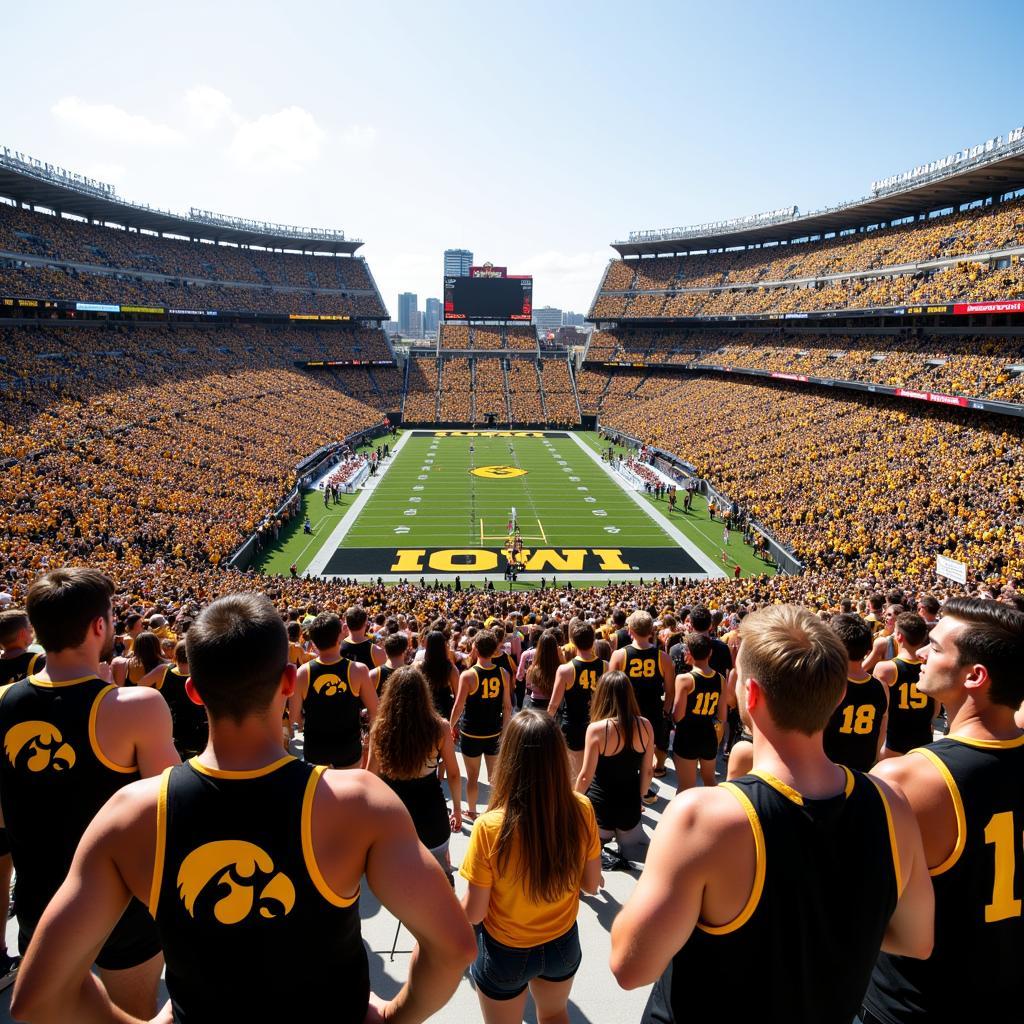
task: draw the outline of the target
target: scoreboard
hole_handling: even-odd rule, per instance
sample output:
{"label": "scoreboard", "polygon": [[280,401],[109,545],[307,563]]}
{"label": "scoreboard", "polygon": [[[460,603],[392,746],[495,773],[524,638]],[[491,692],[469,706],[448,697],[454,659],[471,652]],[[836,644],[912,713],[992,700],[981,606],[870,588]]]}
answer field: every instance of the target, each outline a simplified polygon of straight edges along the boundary
{"label": "scoreboard", "polygon": [[488,320],[523,321],[530,322],[532,318],[532,276],[446,276],[444,280],[444,320],[449,321]]}

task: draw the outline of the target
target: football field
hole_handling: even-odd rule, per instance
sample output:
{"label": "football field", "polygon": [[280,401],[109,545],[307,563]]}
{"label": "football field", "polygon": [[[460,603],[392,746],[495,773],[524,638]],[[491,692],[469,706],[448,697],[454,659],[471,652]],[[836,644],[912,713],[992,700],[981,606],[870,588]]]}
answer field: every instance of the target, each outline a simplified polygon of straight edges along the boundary
{"label": "football field", "polygon": [[[522,537],[521,579],[595,580],[676,576],[694,578],[724,575],[708,544],[694,542],[695,514],[669,513],[667,501],[655,502],[627,488],[602,460],[593,446],[570,432],[410,430],[401,436],[390,457],[344,510],[318,523],[317,536],[306,541],[311,556],[304,571],[327,577],[382,579],[502,580],[507,562],[505,546],[513,522]],[[703,528],[723,529],[701,513]]]}

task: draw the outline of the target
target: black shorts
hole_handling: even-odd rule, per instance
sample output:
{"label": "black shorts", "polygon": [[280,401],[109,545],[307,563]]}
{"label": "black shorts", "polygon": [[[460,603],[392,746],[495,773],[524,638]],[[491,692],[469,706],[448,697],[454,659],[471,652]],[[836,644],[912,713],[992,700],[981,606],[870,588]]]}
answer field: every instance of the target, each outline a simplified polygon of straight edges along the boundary
{"label": "black shorts", "polygon": [[347,768],[360,762],[362,757],[362,743],[359,735],[347,738],[334,738],[311,736],[307,732],[304,736],[303,758],[307,763],[336,768]]}
{"label": "black shorts", "polygon": [[718,739],[713,724],[701,722],[686,724],[685,718],[677,725],[672,747],[673,754],[683,759],[691,760],[712,761],[717,757]]}
{"label": "black shorts", "polygon": [[656,707],[652,706],[646,708],[640,707],[641,715],[649,720],[652,726],[655,746],[658,750],[669,751],[669,739],[671,728],[671,719],[664,713],[663,704],[659,701]]}
{"label": "black shorts", "polygon": [[[139,966],[160,953],[162,948],[156,924],[145,906],[139,901],[133,898],[97,955],[95,962],[97,967],[108,971],[125,970]],[[25,922],[19,916],[19,932],[18,941],[20,954],[24,956],[38,922]]]}
{"label": "black shorts", "polygon": [[492,737],[481,738],[468,736],[463,733],[460,738],[460,750],[464,757],[477,758],[483,755],[492,756],[499,754],[500,734]]}
{"label": "black shorts", "polygon": [[566,720],[562,722],[562,732],[569,750],[574,751],[582,751],[585,746],[585,740],[587,729],[589,725],[589,720],[581,722],[573,722]]}

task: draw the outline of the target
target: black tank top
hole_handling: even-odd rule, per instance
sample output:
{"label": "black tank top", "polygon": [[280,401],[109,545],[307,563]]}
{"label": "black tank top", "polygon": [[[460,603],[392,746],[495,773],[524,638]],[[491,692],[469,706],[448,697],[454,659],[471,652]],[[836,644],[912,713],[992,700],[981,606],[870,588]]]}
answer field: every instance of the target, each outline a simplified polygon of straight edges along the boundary
{"label": "black tank top", "polygon": [[564,698],[566,720],[571,723],[580,724],[589,722],[592,693],[598,680],[607,671],[607,663],[600,659],[595,658],[587,660],[576,657],[571,660],[574,675],[572,682],[566,687]]}
{"label": "black tank top", "polygon": [[932,724],[937,712],[935,701],[919,691],[916,685],[920,675],[921,662],[904,660],[898,656],[892,661],[896,668],[897,678],[890,688],[886,748],[903,754],[914,748],[930,744],[933,739]]}
{"label": "black tank top", "polygon": [[[166,983],[178,1024],[219,1024],[231,1020],[273,1021],[294,1019],[296,992],[301,993],[303,1022],[357,1024],[365,1018],[369,990],[368,963],[360,935],[358,897],[332,893],[320,872],[311,849],[311,814],[314,789],[323,770],[287,756],[260,772],[227,772],[206,768],[193,760],[165,771],[158,823],[157,853],[150,910],[156,921],[166,961]],[[302,951],[283,965],[284,950]]]}
{"label": "black tank top", "polygon": [[[642,760],[648,754],[642,730],[634,730],[639,732],[642,745],[640,752],[635,749],[632,735],[623,738],[623,746],[615,755],[600,754],[587,795],[593,805],[599,826],[606,830],[620,829],[625,831],[634,828],[641,818],[641,795],[639,787],[639,778]],[[601,746],[602,751],[608,748],[611,729],[619,736],[619,725],[607,719]]]}
{"label": "black tank top", "polygon": [[192,702],[184,688],[188,677],[180,674],[174,664],[168,664],[162,678],[156,687],[167,702],[172,716],[173,740],[176,749],[181,757],[193,756],[205,748],[208,737],[208,722],[205,708]]}
{"label": "black tank top", "polygon": [[660,651],[654,646],[641,650],[631,644],[625,647],[625,661],[623,670],[631,682],[642,715],[652,720],[661,716],[664,694],[664,679],[660,667]]}
{"label": "black tank top", "polygon": [[19,918],[33,929],[50,899],[67,876],[76,847],[88,824],[111,795],[140,776],[137,767],[119,767],[109,760],[98,747],[95,735],[95,716],[102,698],[116,687],[92,676],[58,683],[45,682],[34,676],[5,688],[0,699],[0,798],[17,874],[16,897]]}
{"label": "black tank top", "polygon": [[340,652],[342,657],[365,665],[369,670],[376,667],[373,657],[373,643],[371,639],[365,638],[356,644],[346,640],[340,645]]}
{"label": "black tank top", "polygon": [[956,811],[958,836],[955,848],[945,862],[930,870],[935,893],[935,942],[931,958],[923,960],[880,954],[865,1001],[874,1014],[886,1022],[1008,1021],[1021,1019],[1020,973],[1024,936],[1024,846],[1024,736],[1011,741],[981,741],[949,736],[914,752],[931,760],[944,777]]}
{"label": "black tank top", "polygon": [[831,717],[824,731],[823,742],[826,755],[834,762],[866,773],[874,764],[884,715],[888,707],[889,695],[884,684],[871,676],[865,681],[848,680],[845,696]]}
{"label": "black tank top", "polygon": [[339,661],[326,665],[317,658],[308,663],[309,678],[304,707],[305,724],[304,733],[317,739],[328,741],[360,741],[360,712],[363,706],[360,697],[352,692],[350,684],[350,660],[343,656]]}
{"label": "black tank top", "polygon": [[687,728],[700,727],[704,725],[714,726],[722,694],[722,677],[718,672],[711,670],[707,676],[695,668],[691,668],[690,673],[694,681],[694,686],[688,695],[685,716],[676,723]]}
{"label": "black tank top", "polygon": [[502,725],[503,703],[503,682],[501,670],[496,666],[486,669],[477,664],[470,670],[477,676],[477,686],[467,697],[463,714],[461,731],[463,735],[473,738],[491,738],[500,734]]}
{"label": "black tank top", "polygon": [[[695,997],[707,992],[723,993],[736,983],[737,965],[742,965],[744,991],[757,994],[758,1017],[790,1024],[849,1024],[856,1016],[899,892],[898,861],[889,808],[872,778],[848,770],[845,791],[829,799],[809,800],[768,774],[752,774],[724,785],[735,795],[750,818],[758,853],[754,885],[746,906],[732,922],[718,927],[699,923],[654,988],[642,1019],[647,1024],[689,1020]],[[725,998],[716,1002],[715,1020],[748,1024],[751,1018],[748,1000]]]}
{"label": "black tank top", "polygon": [[23,652],[11,658],[0,658],[0,686],[5,686],[13,682],[21,680],[45,667],[45,655],[28,651]]}
{"label": "black tank top", "polygon": [[391,674],[397,670],[385,664],[379,668],[378,680],[376,690],[378,697],[382,696],[386,688],[387,681]]}

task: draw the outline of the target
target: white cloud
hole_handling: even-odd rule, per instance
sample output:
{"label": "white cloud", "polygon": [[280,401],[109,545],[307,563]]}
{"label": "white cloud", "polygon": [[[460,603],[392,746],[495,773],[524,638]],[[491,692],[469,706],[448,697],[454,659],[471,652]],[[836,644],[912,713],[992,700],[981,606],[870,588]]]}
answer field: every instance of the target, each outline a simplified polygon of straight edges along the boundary
{"label": "white cloud", "polygon": [[233,110],[233,103],[230,97],[216,88],[204,85],[199,85],[191,89],[185,94],[184,103],[189,120],[200,132],[209,132],[226,120],[234,124],[241,123],[241,118]]}
{"label": "white cloud", "polygon": [[228,147],[228,154],[236,163],[264,170],[281,171],[295,171],[318,158],[326,134],[319,126],[311,113],[297,106],[290,106],[272,114],[266,114],[238,126]]}
{"label": "white cloud", "polygon": [[177,130],[142,115],[134,114],[112,104],[90,103],[76,96],[66,96],[57,101],[51,108],[52,116],[72,128],[99,141],[156,146],[176,146],[184,141],[184,136]]}

